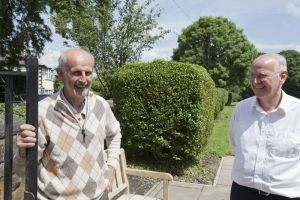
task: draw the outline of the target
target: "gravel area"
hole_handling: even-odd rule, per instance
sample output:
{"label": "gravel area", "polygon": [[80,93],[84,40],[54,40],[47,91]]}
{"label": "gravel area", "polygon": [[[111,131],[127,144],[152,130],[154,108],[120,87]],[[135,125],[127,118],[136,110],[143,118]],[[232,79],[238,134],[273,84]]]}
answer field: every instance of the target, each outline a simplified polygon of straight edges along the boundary
{"label": "gravel area", "polygon": [[128,179],[130,187],[130,193],[134,194],[138,194],[143,195],[149,191],[154,185],[154,184],[159,181],[157,179],[147,178],[143,178],[135,176],[128,176]]}

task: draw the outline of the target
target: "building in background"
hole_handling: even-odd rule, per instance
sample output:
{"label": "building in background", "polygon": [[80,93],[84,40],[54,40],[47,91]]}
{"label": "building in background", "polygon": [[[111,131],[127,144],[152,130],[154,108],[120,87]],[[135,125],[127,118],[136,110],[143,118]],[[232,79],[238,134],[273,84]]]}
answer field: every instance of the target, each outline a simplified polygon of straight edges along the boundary
{"label": "building in background", "polygon": [[53,69],[44,65],[39,65],[38,85],[38,90],[39,94],[53,94],[54,92],[54,77],[55,79],[54,71]]}
{"label": "building in background", "polygon": [[[55,78],[54,69],[50,68],[45,65],[39,64],[38,75],[38,95],[41,96],[45,96],[50,95],[54,93],[54,82]],[[15,98],[19,99],[20,98],[25,100],[26,86],[26,77],[22,76],[18,77],[16,77],[14,81],[14,94]],[[24,72],[26,72],[26,66],[24,61],[19,61],[19,66],[13,67],[9,70],[15,71]],[[4,79],[0,77],[0,90],[1,88],[0,97],[0,102],[3,102],[4,96]],[[1,60],[3,60],[4,59],[0,57],[0,71],[7,71],[8,69],[7,67],[2,65]]]}

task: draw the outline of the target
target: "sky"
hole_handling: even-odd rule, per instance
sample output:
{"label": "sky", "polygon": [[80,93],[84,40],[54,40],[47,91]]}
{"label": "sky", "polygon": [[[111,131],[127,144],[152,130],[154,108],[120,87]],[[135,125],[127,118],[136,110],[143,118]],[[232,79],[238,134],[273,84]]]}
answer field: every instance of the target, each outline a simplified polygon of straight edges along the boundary
{"label": "sky", "polygon": [[[157,59],[163,59],[170,60],[174,50],[178,45],[177,40],[183,29],[190,25],[201,17],[206,16],[221,16],[226,18],[235,23],[238,29],[241,29],[248,40],[261,52],[279,52],[283,50],[292,49],[300,51],[300,0],[155,0],[161,10],[161,16],[157,19],[158,25],[170,31],[170,33],[156,42],[151,50],[144,52],[141,61],[148,62]],[[64,40],[59,35],[54,34],[51,43],[47,43],[44,51],[44,55],[39,59],[39,62],[53,68],[57,66],[57,60],[60,54],[68,48],[62,45]]]}

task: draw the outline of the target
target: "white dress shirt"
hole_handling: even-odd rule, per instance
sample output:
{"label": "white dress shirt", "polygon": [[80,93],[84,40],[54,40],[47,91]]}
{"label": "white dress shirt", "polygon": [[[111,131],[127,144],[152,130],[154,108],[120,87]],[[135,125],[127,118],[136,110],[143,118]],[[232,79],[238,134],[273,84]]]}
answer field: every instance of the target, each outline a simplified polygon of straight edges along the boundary
{"label": "white dress shirt", "polygon": [[286,94],[282,91],[283,95],[279,106],[271,112],[267,113],[258,104],[256,97],[251,97],[238,103],[231,116],[230,131],[230,142],[235,154],[235,158],[232,171],[232,179],[238,184],[271,193],[291,198],[300,197],[300,100]]}

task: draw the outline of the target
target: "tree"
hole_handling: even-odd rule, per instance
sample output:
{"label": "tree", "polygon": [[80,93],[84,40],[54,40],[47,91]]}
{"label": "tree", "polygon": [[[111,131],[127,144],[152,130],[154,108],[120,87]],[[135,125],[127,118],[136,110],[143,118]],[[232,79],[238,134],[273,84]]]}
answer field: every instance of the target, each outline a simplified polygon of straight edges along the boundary
{"label": "tree", "polygon": [[286,58],[288,67],[288,72],[289,76],[283,86],[283,90],[289,94],[298,98],[300,98],[300,52],[299,52],[295,50],[284,50],[286,51],[281,51],[279,54],[283,55]]}
{"label": "tree", "polygon": [[[120,67],[127,63],[133,63],[139,60],[143,51],[151,48],[152,44],[168,32],[159,27],[156,21],[160,14],[160,10],[155,6],[150,8],[154,0],[147,0],[140,5],[138,0],[85,0],[69,1],[63,0],[57,2],[54,8],[53,20],[57,32],[67,39],[74,41],[77,45],[87,47],[95,57],[96,63],[95,68],[99,79],[103,81],[102,72],[108,69],[112,69]],[[153,30],[157,30],[156,34],[152,34]]]}
{"label": "tree", "polygon": [[257,54],[255,47],[251,44],[243,34],[242,30],[238,29],[237,28],[234,23],[222,17],[202,17],[197,21],[187,27],[178,38],[178,48],[174,50],[172,59],[177,61],[198,64],[206,68],[213,79],[217,87],[228,89],[230,91],[239,93],[245,89],[248,81],[249,66],[251,62]]}
{"label": "tree", "polygon": [[46,25],[41,17],[41,13],[46,11],[46,1],[22,0],[0,0],[0,56],[6,59],[0,64],[7,66],[17,66],[20,60],[24,59],[28,55],[33,55],[38,56],[42,53],[46,41],[51,41],[51,32],[50,28]]}

